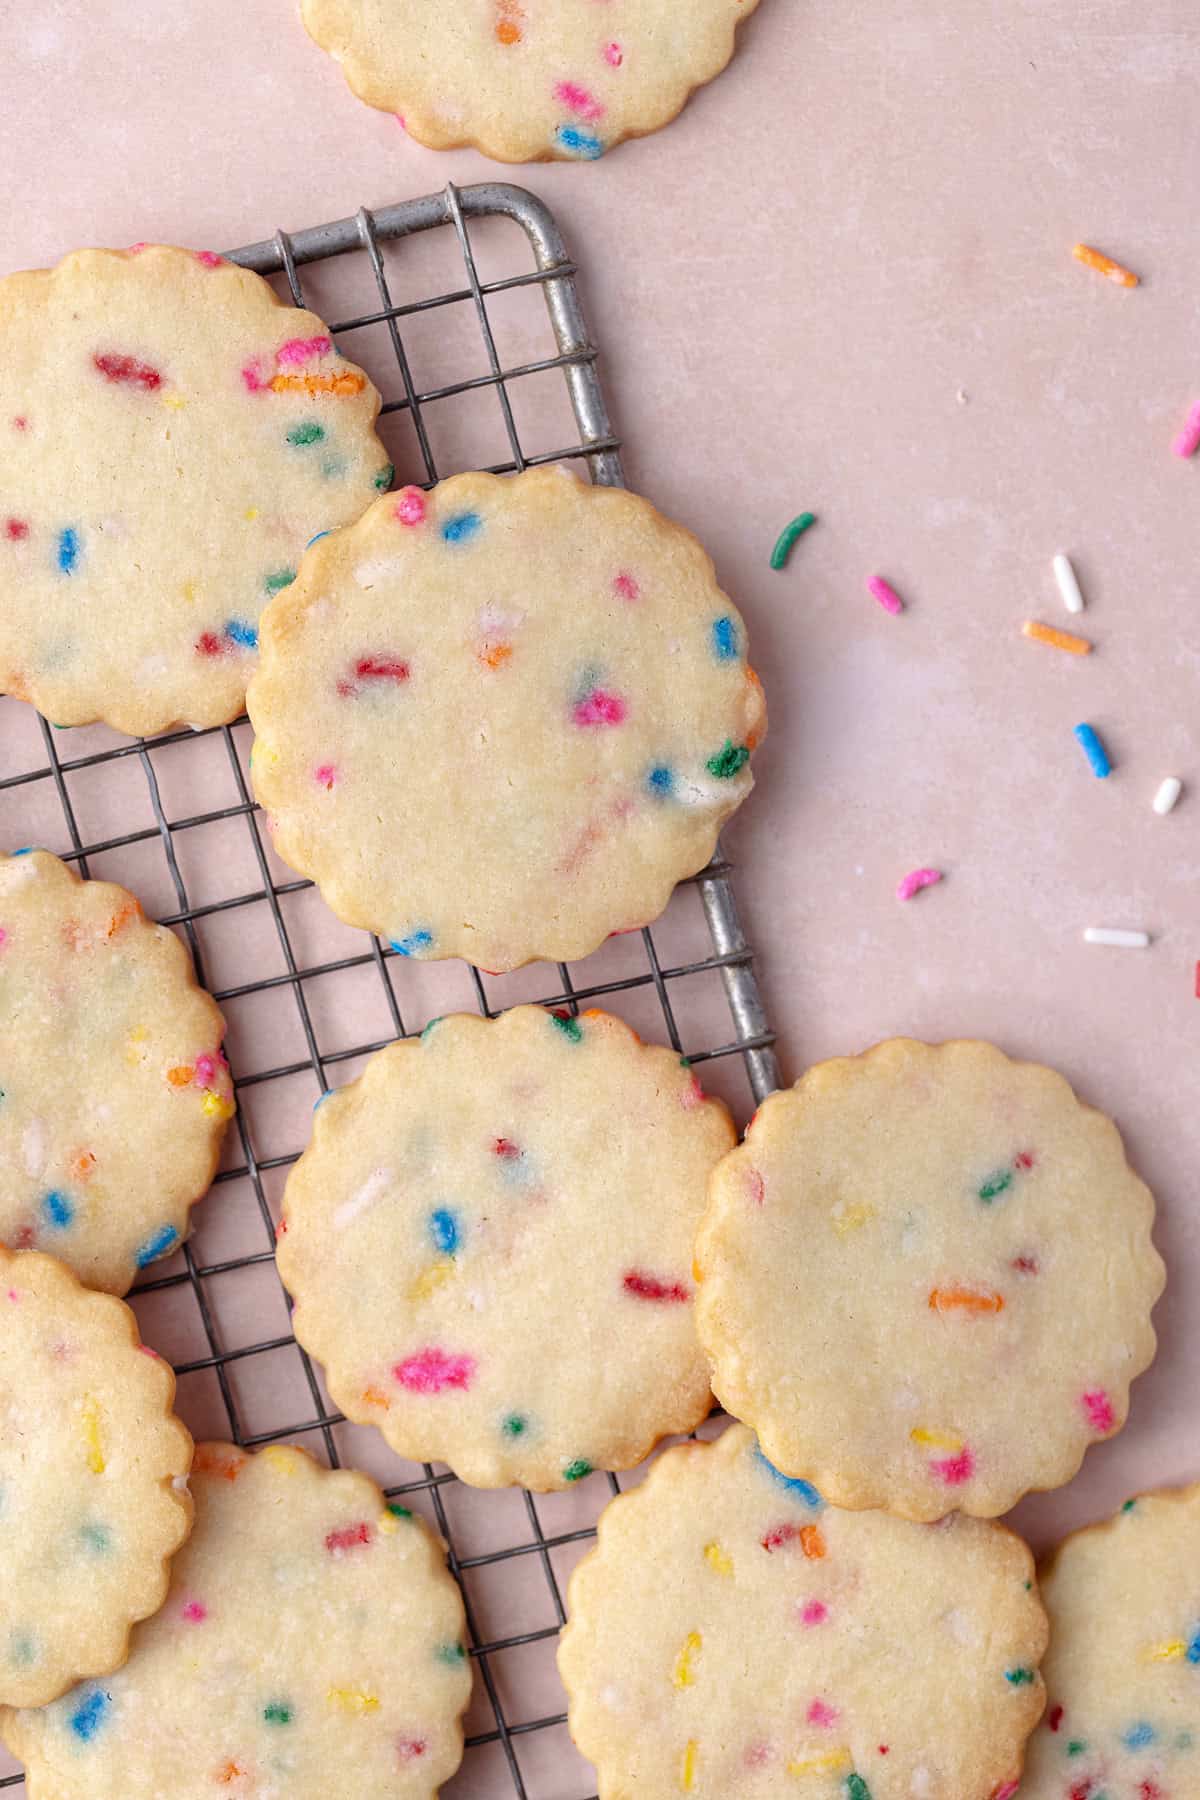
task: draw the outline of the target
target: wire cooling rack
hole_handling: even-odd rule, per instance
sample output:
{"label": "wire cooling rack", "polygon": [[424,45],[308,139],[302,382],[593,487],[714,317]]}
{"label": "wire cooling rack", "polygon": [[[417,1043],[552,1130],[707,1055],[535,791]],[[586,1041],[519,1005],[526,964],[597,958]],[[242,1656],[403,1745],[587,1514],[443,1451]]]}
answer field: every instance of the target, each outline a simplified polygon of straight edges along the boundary
{"label": "wire cooling rack", "polygon": [[[553,1663],[566,1575],[593,1535],[596,1516],[623,1481],[597,1473],[564,1495],[476,1492],[439,1467],[402,1464],[370,1430],[349,1426],[330,1404],[318,1372],[294,1341],[272,1256],[283,1178],[307,1140],[311,1103],[357,1072],[367,1055],[444,1011],[471,1006],[488,1016],[527,999],[572,1010],[599,1002],[688,1057],[741,1114],[779,1084],[772,1040],[723,857],[681,888],[655,928],[619,936],[581,965],[545,965],[494,978],[462,966],[406,963],[378,940],[338,925],[311,887],[277,863],[249,790],[247,724],[132,741],[95,727],[62,734],[19,701],[0,704],[0,844],[42,843],[88,874],[127,882],[151,912],[186,936],[200,977],[224,1007],[239,1112],[212,1195],[196,1212],[193,1238],[133,1294],[143,1332],[177,1367],[180,1410],[197,1436],[229,1437],[246,1446],[297,1439],[330,1462],[364,1466],[437,1523],[464,1594],[477,1677],[462,1771],[443,1792],[454,1800],[577,1800],[594,1792],[594,1774],[571,1749]],[[328,294],[371,276],[332,332],[385,394],[380,424],[404,476],[430,485],[458,467],[484,465],[470,429],[445,430],[443,408],[499,406],[496,473],[581,458],[596,483],[622,485],[622,470],[569,257],[554,217],[534,195],[512,185],[484,184],[411,201],[232,251],[232,260],[285,284],[293,301],[330,317]],[[527,387],[543,378],[566,388],[570,429],[535,454],[529,441],[547,408],[526,406]],[[459,363],[454,379],[421,386],[424,362],[450,345]],[[454,285],[434,280],[421,242],[452,246]],[[0,1788],[23,1792],[22,1780],[0,1754]],[[548,355],[530,355],[549,323]]]}

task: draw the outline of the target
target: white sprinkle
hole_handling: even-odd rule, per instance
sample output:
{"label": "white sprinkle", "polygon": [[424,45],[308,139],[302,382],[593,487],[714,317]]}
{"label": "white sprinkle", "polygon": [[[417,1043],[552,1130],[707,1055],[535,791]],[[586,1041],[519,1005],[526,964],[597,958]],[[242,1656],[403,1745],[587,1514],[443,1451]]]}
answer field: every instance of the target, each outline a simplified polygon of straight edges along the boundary
{"label": "white sprinkle", "polygon": [[22,1138],[22,1150],[25,1173],[32,1178],[40,1176],[45,1166],[45,1133],[43,1121],[39,1118],[35,1118],[26,1125]]}
{"label": "white sprinkle", "polygon": [[336,1230],[343,1230],[363,1212],[378,1202],[392,1182],[391,1169],[380,1167],[375,1169],[355,1194],[335,1211],[332,1221]]}
{"label": "white sprinkle", "polygon": [[1067,611],[1075,614],[1083,612],[1085,603],[1075,571],[1068,557],[1060,553],[1054,557],[1052,567],[1063,600]]}
{"label": "white sprinkle", "polygon": [[1153,802],[1153,810],[1158,815],[1165,816],[1173,810],[1182,792],[1182,781],[1177,777],[1171,776],[1163,779],[1155,795]]}
{"label": "white sprinkle", "polygon": [[1116,947],[1135,948],[1147,948],[1151,942],[1149,934],[1143,931],[1096,927],[1089,927],[1084,930],[1084,938],[1087,943]]}

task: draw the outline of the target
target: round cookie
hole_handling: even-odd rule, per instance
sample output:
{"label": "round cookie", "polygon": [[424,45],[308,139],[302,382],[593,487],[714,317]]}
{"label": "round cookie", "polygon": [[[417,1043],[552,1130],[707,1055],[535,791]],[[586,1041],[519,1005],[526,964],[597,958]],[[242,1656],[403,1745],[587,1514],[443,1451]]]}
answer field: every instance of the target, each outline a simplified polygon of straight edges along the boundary
{"label": "round cookie", "polygon": [[280,1275],[296,1302],[293,1323],[298,1340],[323,1364],[333,1401],[356,1423],[374,1423],[402,1457],[447,1463],[466,1481],[485,1488],[514,1482],[542,1492],[570,1485],[595,1469],[632,1468],[663,1435],[691,1430],[709,1410],[708,1370],[694,1331],[689,1257],[709,1172],[736,1139],[729,1116],[671,1051],[642,1044],[623,1022],[599,1011],[572,1018],[527,1005],[490,1020],[455,1014],[374,1055],[360,1078],[331,1096],[316,1113],[313,1140],[288,1178],[277,1256]]}
{"label": "round cookie", "polygon": [[116,884],[82,879],[49,852],[23,851],[0,859],[0,1238],[12,1248],[51,1250],[91,1286],[123,1295],[144,1267],[175,1248],[187,1232],[189,1207],[207,1191],[215,1171],[226,1121],[234,1112],[231,1079],[220,1046],[225,1022],[211,997],[197,986],[186,951],[170,930],[146,919],[136,898]]}
{"label": "round cookie", "polygon": [[294,576],[300,554],[312,535],[356,517],[392,475],[374,428],[380,397],[359,370],[335,354],[325,325],[312,314],[284,306],[266,281],[211,254],[140,245],[129,251],[82,250],[53,268],[10,275],[0,283],[0,688],[31,702],[59,725],[105,722],[132,735],[149,734],[180,721],[208,727],[234,719],[241,711],[263,605]]}
{"label": "round cookie", "polygon": [[1129,1502],[1113,1520],[1072,1534],[1053,1557],[1043,1579],[1043,1593],[1053,1630],[1045,1666],[1048,1709],[1031,1742],[1020,1800],[1196,1800],[1200,1790],[1200,1485],[1185,1490],[1152,1494]]}
{"label": "round cookie", "polygon": [[1062,1076],[974,1041],[933,1046],[895,1039],[856,1057],[825,1062],[765,1102],[741,1146],[716,1170],[697,1246],[697,1328],[714,1365],[713,1389],[727,1409],[756,1428],[768,1456],[790,1474],[811,1479],[839,1506],[889,1508],[912,1519],[934,1519],[955,1507],[983,1517],[1003,1513],[1028,1490],[1056,1487],[1073,1477],[1089,1444],[1119,1431],[1127,1414],[1130,1382],[1151,1363],[1156,1345],[1149,1314],[1164,1285],[1164,1267],[1151,1242],[1153,1198],[1128,1165],[1113,1122],[1078,1100]]}
{"label": "round cookie", "polygon": [[192,1478],[196,1507],[196,1531],[174,1566],[164,1609],[135,1633],[129,1661],[113,1679],[81,1688],[43,1711],[0,1712],[0,1736],[27,1767],[28,1800],[276,1800],[323,1800],[352,1793],[355,1800],[430,1800],[460,1765],[463,1741],[460,1720],[471,1689],[461,1599],[435,1535],[401,1505],[386,1505],[377,1484],[358,1472],[323,1470],[301,1449],[272,1446],[250,1457],[228,1445],[199,1445]]}
{"label": "round cookie", "polygon": [[1024,1743],[1042,1710],[1044,1693],[1037,1666],[1046,1644],[1046,1619],[1033,1588],[1031,1554],[1005,1527],[953,1515],[937,1527],[921,1526],[881,1512],[843,1512],[827,1506],[809,1484],[787,1480],[764,1459],[750,1430],[734,1425],[714,1444],[688,1444],[665,1452],[643,1485],[611,1502],[600,1518],[598,1544],[573,1574],[557,1661],[569,1695],[571,1735],[597,1769],[600,1800],[691,1794],[695,1800],[765,1800],[794,1791],[808,1800],[1008,1800],[1016,1792]]}
{"label": "round cookie", "polygon": [[192,1506],[186,1490],[192,1440],[172,1411],[176,1382],[170,1367],[141,1346],[134,1314],[120,1300],[86,1290],[54,1257],[12,1254],[0,1247],[0,1612],[0,1706],[42,1706],[82,1678],[106,1675],[125,1661],[131,1625],[158,1610],[168,1586],[167,1564],[191,1529]]}
{"label": "round cookie", "polygon": [[397,115],[412,138],[433,149],[471,145],[499,161],[594,160],[621,141],[655,131],[675,118],[693,90],[718,76],[733,56],[736,26],[756,8],[754,0],[622,0],[495,0],[326,0],[302,0],[303,20],[312,38],[341,64],[350,86],[366,103]]}
{"label": "round cookie", "polygon": [[490,971],[508,971],[532,959],[576,960],[610,934],[657,918],[676,883],[708,862],[721,825],[751,789],[750,752],[766,728],[761,688],[745,660],[745,630],[697,540],[631,493],[587,485],[553,467],[502,480],[482,473],[454,477],[427,496],[412,488],[380,501],[356,524],[310,549],[294,586],[266,610],[260,663],[247,699],[256,734],[253,779],[283,859],[318,882],[326,900],[345,922],[376,931],[407,957],[462,957]]}

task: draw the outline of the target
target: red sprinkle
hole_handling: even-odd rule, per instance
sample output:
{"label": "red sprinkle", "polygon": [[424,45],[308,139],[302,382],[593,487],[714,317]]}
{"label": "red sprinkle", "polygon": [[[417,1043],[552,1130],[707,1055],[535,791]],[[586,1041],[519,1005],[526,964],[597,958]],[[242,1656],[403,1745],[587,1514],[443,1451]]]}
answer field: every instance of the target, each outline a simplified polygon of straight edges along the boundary
{"label": "red sprinkle", "polygon": [[324,1540],[326,1550],[332,1554],[343,1552],[362,1546],[368,1546],[372,1543],[373,1535],[372,1527],[364,1520],[357,1524],[335,1530],[329,1533]]}
{"label": "red sprinkle", "polygon": [[1015,1166],[1020,1169],[1025,1170],[1029,1170],[1034,1166],[1035,1160],[1035,1154],[1031,1151],[1025,1151],[1018,1154],[1015,1158]]}
{"label": "red sprinkle", "polygon": [[337,685],[338,694],[342,697],[353,697],[358,691],[356,683],[363,681],[383,681],[401,685],[410,678],[410,665],[402,659],[387,657],[364,657],[359,659],[355,665],[353,678],[342,678]]}
{"label": "red sprinkle", "polygon": [[640,597],[640,586],[636,579],[629,573],[623,571],[614,578],[613,585],[614,592],[623,599],[630,602],[636,602]]}
{"label": "red sprinkle", "polygon": [[5,535],[9,541],[20,541],[28,538],[30,528],[26,521],[10,516],[5,523]]}
{"label": "red sprinkle", "polygon": [[789,1523],[785,1523],[769,1531],[761,1540],[762,1547],[771,1553],[789,1543],[795,1542],[800,1539],[802,1528]]}
{"label": "red sprinkle", "polygon": [[204,632],[197,641],[195,646],[197,653],[210,657],[215,657],[223,654],[224,646],[221,639],[211,632]]}
{"label": "red sprinkle", "polygon": [[1200,999],[1200,961],[1197,961],[1195,972],[1195,980],[1194,989],[1196,998]]}
{"label": "red sprinkle", "polygon": [[1015,1270],[1028,1274],[1039,1274],[1040,1266],[1036,1257],[1022,1255],[1012,1260],[1011,1267]]}
{"label": "red sprinkle", "polygon": [[396,1741],[396,1751],[401,1762],[407,1762],[416,1760],[425,1755],[427,1750],[426,1740],[400,1737]]}
{"label": "red sprinkle", "polygon": [[1056,1733],[1059,1729],[1064,1715],[1063,1705],[1059,1704],[1052,1707],[1047,1717],[1047,1725],[1049,1730]]}
{"label": "red sprinkle", "polygon": [[519,1159],[522,1153],[518,1146],[510,1140],[504,1137],[500,1137],[494,1140],[493,1151],[495,1155],[506,1161],[511,1161]]}
{"label": "red sprinkle", "polygon": [[765,1185],[762,1175],[756,1170],[751,1168],[745,1172],[744,1181],[748,1196],[754,1204],[763,1205],[765,1192]]}
{"label": "red sprinkle", "polygon": [[150,365],[138,361],[128,354],[105,353],[94,355],[92,360],[95,367],[110,383],[140,386],[147,391],[157,390],[162,384],[162,375]]}
{"label": "red sprinkle", "polygon": [[688,1303],[692,1297],[689,1289],[681,1283],[669,1283],[639,1271],[628,1271],[623,1278],[624,1290],[635,1297],[645,1300],[672,1303]]}

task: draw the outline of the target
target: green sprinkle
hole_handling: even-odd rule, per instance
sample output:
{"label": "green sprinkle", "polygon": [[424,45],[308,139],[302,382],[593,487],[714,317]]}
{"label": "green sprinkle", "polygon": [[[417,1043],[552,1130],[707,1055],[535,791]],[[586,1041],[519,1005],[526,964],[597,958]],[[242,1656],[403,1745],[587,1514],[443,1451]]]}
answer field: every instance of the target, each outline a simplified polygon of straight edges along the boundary
{"label": "green sprinkle", "polygon": [[550,1016],[553,1024],[569,1041],[576,1044],[582,1041],[583,1035],[583,1029],[578,1019],[566,1012],[552,1012]]}
{"label": "green sprinkle", "polygon": [[267,575],[264,581],[265,592],[273,596],[294,582],[296,578],[295,570],[288,568],[282,568]]}
{"label": "green sprinkle", "polygon": [[[788,560],[791,551],[798,538],[816,523],[816,516],[810,512],[804,512],[796,517],[784,528],[777,541],[770,557],[770,565],[773,570],[783,570]],[[859,1777],[852,1777],[850,1781],[859,1781],[864,1796],[867,1789]],[[851,1800],[859,1800],[859,1795],[852,1790]]]}
{"label": "green sprinkle", "polygon": [[1026,1592],[1031,1592],[1033,1584],[1031,1580],[1026,1580],[1023,1585]]}
{"label": "green sprinkle", "polygon": [[681,1055],[679,1059],[679,1066],[684,1069],[690,1069],[691,1065],[691,1060],[686,1056]]}
{"label": "green sprinkle", "polygon": [[295,427],[286,434],[288,443],[298,447],[305,447],[324,440],[325,434],[324,428],[315,422],[309,421]]}
{"label": "green sprinkle", "polygon": [[263,1713],[263,1718],[267,1723],[277,1725],[290,1725],[293,1721],[294,1713],[290,1705],[283,1702],[273,1701],[266,1706]]}
{"label": "green sprinkle", "polygon": [[1124,1515],[1134,1510],[1137,1504],[1136,1499],[1131,1498],[1124,1503],[1121,1510]]}
{"label": "green sprinkle", "polygon": [[1012,1185],[1013,1175],[1011,1170],[1003,1169],[989,1175],[978,1190],[978,1198],[984,1202],[990,1202],[1004,1192]]}
{"label": "green sprinkle", "polygon": [[1082,1740],[1074,1739],[1068,1742],[1066,1750],[1067,1757],[1075,1757],[1085,1752],[1087,1748],[1086,1741]]}
{"label": "green sprinkle", "polygon": [[528,1429],[529,1421],[526,1416],[518,1413],[513,1413],[505,1417],[502,1423],[502,1431],[505,1436],[511,1439],[516,1439],[522,1437]]}
{"label": "green sprinkle", "polygon": [[569,1483],[575,1483],[593,1473],[592,1465],[584,1459],[580,1458],[573,1461],[563,1469],[563,1479]]}
{"label": "green sprinkle", "polygon": [[746,745],[735,746],[729,738],[722,749],[707,760],[706,769],[717,779],[731,779],[740,771],[749,759],[751,753]]}
{"label": "green sprinkle", "polygon": [[84,1523],[79,1530],[79,1536],[84,1545],[89,1549],[97,1553],[107,1553],[110,1547],[110,1535],[106,1528],[98,1524],[92,1523]]}
{"label": "green sprinkle", "polygon": [[436,1026],[442,1022],[443,1015],[439,1015],[427,1021],[420,1034],[420,1041],[425,1041],[433,1031]]}
{"label": "green sprinkle", "polygon": [[864,1778],[856,1773],[853,1773],[846,1778],[845,1784],[847,1800],[872,1800],[869,1788]]}
{"label": "green sprinkle", "polygon": [[438,1661],[452,1667],[461,1665],[466,1660],[466,1649],[460,1642],[442,1644],[437,1648],[436,1655]]}
{"label": "green sprinkle", "polygon": [[34,1638],[29,1633],[17,1632],[12,1634],[10,1641],[10,1660],[15,1667],[30,1667],[36,1659],[37,1652]]}
{"label": "green sprinkle", "polygon": [[1026,1667],[1016,1667],[1005,1672],[1005,1679],[1011,1686],[1018,1687],[1033,1683],[1036,1677],[1033,1669]]}
{"label": "green sprinkle", "polygon": [[396,1502],[387,1502],[387,1511],[395,1517],[406,1519],[411,1519],[413,1515],[411,1510]]}
{"label": "green sprinkle", "polygon": [[395,473],[394,466],[389,462],[381,468],[374,478],[373,484],[376,490],[382,492],[387,491],[391,487]]}

